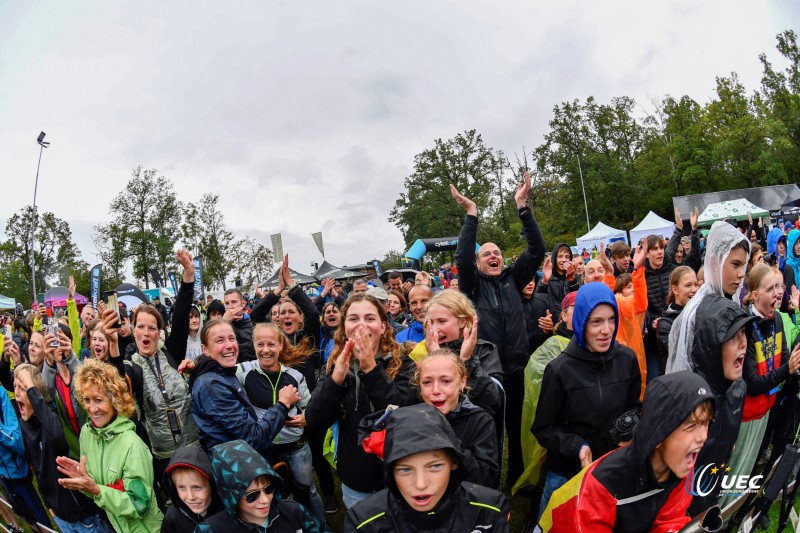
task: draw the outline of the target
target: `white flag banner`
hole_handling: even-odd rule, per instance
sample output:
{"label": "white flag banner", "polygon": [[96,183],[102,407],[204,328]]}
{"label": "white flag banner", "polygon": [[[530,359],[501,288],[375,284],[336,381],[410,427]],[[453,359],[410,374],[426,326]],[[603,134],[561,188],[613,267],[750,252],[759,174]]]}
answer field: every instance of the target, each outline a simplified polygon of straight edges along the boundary
{"label": "white flag banner", "polygon": [[283,261],[284,255],[282,247],[282,242],[281,233],[271,235],[271,239],[274,256],[276,262]]}
{"label": "white flag banner", "polygon": [[318,249],[323,257],[325,256],[324,251],[322,232],[312,233],[312,238],[313,238],[316,244]]}

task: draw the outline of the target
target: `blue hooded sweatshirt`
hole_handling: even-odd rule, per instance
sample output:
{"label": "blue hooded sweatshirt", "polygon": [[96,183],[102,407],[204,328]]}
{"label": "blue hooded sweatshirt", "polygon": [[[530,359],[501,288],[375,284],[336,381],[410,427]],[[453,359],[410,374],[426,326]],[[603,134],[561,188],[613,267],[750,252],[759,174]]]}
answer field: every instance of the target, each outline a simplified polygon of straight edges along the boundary
{"label": "blue hooded sweatshirt", "polygon": [[787,252],[786,250],[787,258],[786,262],[790,265],[795,273],[800,272],[800,257],[797,256],[794,251],[794,247],[800,237],[800,230],[790,230],[787,239]]}
{"label": "blue hooded sweatshirt", "polygon": [[578,291],[575,302],[573,313],[572,323],[576,341],[581,348],[587,349],[585,341],[585,327],[589,317],[592,312],[598,305],[607,304],[611,306],[614,310],[616,318],[615,330],[612,337],[612,345],[616,338],[616,334],[619,326],[619,316],[617,304],[614,294],[608,286],[601,282],[594,282],[583,285]]}

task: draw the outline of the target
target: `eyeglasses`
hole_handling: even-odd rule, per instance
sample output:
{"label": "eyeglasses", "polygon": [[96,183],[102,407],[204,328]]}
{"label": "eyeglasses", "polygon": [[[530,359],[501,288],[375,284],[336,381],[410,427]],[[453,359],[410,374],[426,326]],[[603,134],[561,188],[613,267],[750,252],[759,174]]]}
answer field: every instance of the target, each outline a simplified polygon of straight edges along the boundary
{"label": "eyeglasses", "polygon": [[267,495],[273,494],[275,490],[275,485],[271,484],[259,489],[255,490],[244,494],[243,498],[249,505],[255,502],[259,499],[262,492]]}

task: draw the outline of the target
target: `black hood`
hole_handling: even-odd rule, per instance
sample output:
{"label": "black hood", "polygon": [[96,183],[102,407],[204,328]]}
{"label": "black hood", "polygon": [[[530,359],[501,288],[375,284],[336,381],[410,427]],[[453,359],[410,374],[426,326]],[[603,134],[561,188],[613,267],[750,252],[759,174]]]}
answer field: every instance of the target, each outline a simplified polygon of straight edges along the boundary
{"label": "black hood", "polygon": [[[222,506],[213,477],[210,459],[203,449],[198,446],[184,446],[176,450],[164,473],[163,483],[174,505],[185,515],[198,524],[203,522],[207,518],[222,510]],[[172,482],[171,472],[177,468],[192,468],[208,479],[211,485],[212,501],[204,516],[197,515],[181,500]]]}
{"label": "black hood", "polygon": [[226,309],[223,303],[220,300],[214,299],[208,306],[206,310],[206,316],[208,317],[212,311],[219,312],[224,315]]}
{"label": "black hood", "polygon": [[189,380],[189,387],[192,388],[196,380],[202,375],[209,372],[213,372],[224,375],[235,375],[237,366],[226,368],[222,366],[215,360],[206,355],[202,355],[195,360],[195,365],[191,372]]}
{"label": "black hood", "polygon": [[[735,322],[747,318],[748,314],[737,304],[731,300],[722,296],[714,294],[707,294],[698,307],[695,318],[695,329],[691,357],[696,372],[705,378],[714,391],[724,394],[732,382],[724,378],[722,359],[722,344],[729,327]],[[750,336],[751,324],[747,323],[748,339]]]}
{"label": "black hood", "polygon": [[560,248],[565,247],[569,252],[569,256],[571,261],[573,258],[573,253],[571,247],[566,243],[557,243],[554,247],[551,256],[551,261],[553,264],[552,275],[559,277],[564,277],[564,274],[558,273],[556,268],[555,263],[557,257],[557,253]]}
{"label": "black hood", "polygon": [[662,442],[687,419],[698,405],[706,400],[715,401],[715,397],[708,383],[699,375],[689,371],[681,371],[657,377],[647,384],[642,411],[631,446],[638,465],[646,465],[650,456],[657,446]]}

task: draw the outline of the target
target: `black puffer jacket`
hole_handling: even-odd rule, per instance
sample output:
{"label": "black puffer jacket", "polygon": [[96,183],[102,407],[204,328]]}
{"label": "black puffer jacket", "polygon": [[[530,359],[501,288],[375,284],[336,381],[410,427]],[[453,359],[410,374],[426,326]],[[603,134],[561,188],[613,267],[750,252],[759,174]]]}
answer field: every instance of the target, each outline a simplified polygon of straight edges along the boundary
{"label": "black puffer jacket", "polygon": [[[493,415],[500,414],[502,419],[504,396],[502,385],[503,379],[502,369],[498,352],[494,344],[478,339],[473,355],[466,363],[468,378],[469,396],[473,402]],[[442,343],[440,346],[459,354],[464,339]]]}
{"label": "black puffer jacket", "polygon": [[457,408],[445,415],[459,441],[463,455],[460,467],[463,471],[463,480],[498,489],[500,484],[500,458],[495,423],[491,415],[483,409],[472,403],[468,397],[463,396]]}
{"label": "black puffer jacket", "polygon": [[[709,426],[707,441],[700,452],[696,462],[698,468],[710,463],[720,464],[727,463],[730,457],[739,432],[746,392],[746,383],[741,379],[731,381],[725,378],[722,360],[722,346],[723,340],[731,324],[739,320],[748,318],[748,314],[730,299],[714,294],[708,294],[698,306],[695,318],[696,326],[691,356],[694,364],[694,370],[709,383],[716,400],[714,423]],[[716,488],[706,497],[695,496],[690,507],[690,515],[693,516],[715,504],[719,496],[721,485],[717,484]],[[752,342],[748,340],[748,351],[753,349]],[[751,327],[748,323],[748,338]],[[751,321],[756,317],[749,317]]]}
{"label": "black puffer jacket", "polygon": [[[674,302],[667,307],[658,323],[657,332],[657,338],[659,350],[659,353],[663,361],[666,361],[669,354],[669,335],[674,321],[683,309],[684,306],[680,306]],[[663,369],[662,367],[661,374],[663,374]]]}
{"label": "black puffer jacket", "polygon": [[665,252],[663,263],[660,269],[655,269],[650,266],[649,260],[646,259],[644,263],[648,298],[648,319],[649,323],[662,316],[666,307],[666,301],[670,288],[670,277],[672,272],[676,267]]}
{"label": "black puffer jacket", "polygon": [[339,422],[338,471],[341,481],[349,487],[361,492],[376,492],[384,487],[383,466],[378,458],[363,451],[358,439],[358,425],[362,418],[374,412],[382,412],[390,404],[401,406],[415,404],[418,400],[417,389],[409,383],[416,364],[408,357],[403,355],[401,368],[393,380],[385,373],[391,358],[379,358],[377,366],[366,374],[359,370],[350,370],[342,385],[338,385],[329,375],[322,377],[306,409],[306,420],[309,427],[318,428],[329,428],[335,420]]}
{"label": "black puffer jacket", "polygon": [[[527,332],[528,336],[528,349],[531,354],[551,335],[543,331],[539,326],[538,320],[545,317],[548,310],[548,302],[547,295],[542,293],[534,293],[530,299],[523,298],[523,306]],[[552,318],[554,325],[559,319],[558,315],[553,315]]]}
{"label": "black puffer jacket", "polygon": [[[421,404],[394,410],[386,421],[383,448],[386,488],[364,500],[348,510],[343,530],[348,533],[355,532],[383,533],[396,532],[419,532],[433,533],[481,531],[495,533],[508,532],[509,502],[501,492],[463,481],[461,466],[450,474],[448,485],[440,501],[429,511],[417,511],[408,504],[395,483],[393,468],[396,461],[414,454],[436,450],[447,450],[458,464],[463,464],[463,454],[454,431],[438,410],[429,404]],[[371,438],[374,423],[380,413],[362,420],[361,436]]]}
{"label": "black puffer jacket", "polygon": [[458,268],[459,289],[473,301],[480,317],[478,337],[491,342],[497,347],[504,372],[507,375],[524,369],[530,354],[528,348],[527,333],[523,311],[521,292],[533,277],[544,256],[545,246],[542,234],[529,208],[518,210],[527,246],[512,266],[506,269],[497,277],[484,276],[477,268],[475,251],[478,223],[477,216],[466,215],[459,238],[455,261]]}
{"label": "black puffer jacket", "polygon": [[[566,278],[566,273],[560,274],[556,271],[555,265],[553,265],[552,276],[547,285],[541,283],[536,287],[537,294],[543,294],[546,296],[547,306],[551,313],[554,321],[557,321],[561,311],[561,303],[566,295],[570,292],[579,290],[580,282],[577,275],[571,282]],[[554,248],[551,255],[551,260],[555,263],[559,249],[566,248],[569,252],[571,261],[573,257],[571,248],[565,243],[557,243]]]}
{"label": "black puffer jacket", "polygon": [[252,339],[253,325],[252,319],[248,317],[237,320],[231,322],[237,341],[239,349],[237,363],[255,360],[256,356]]}

